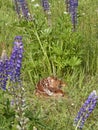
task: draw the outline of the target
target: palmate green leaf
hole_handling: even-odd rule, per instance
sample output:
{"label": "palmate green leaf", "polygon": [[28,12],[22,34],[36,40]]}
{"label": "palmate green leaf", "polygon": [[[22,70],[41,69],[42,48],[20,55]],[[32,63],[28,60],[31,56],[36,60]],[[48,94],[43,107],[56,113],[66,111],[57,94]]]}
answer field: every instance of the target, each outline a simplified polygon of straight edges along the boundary
{"label": "palmate green leaf", "polygon": [[80,59],[77,57],[74,56],[70,58],[68,62],[69,66],[73,67],[77,66],[81,64],[81,59]]}
{"label": "palmate green leaf", "polygon": [[41,33],[43,37],[48,37],[52,31],[52,28],[48,28],[43,30],[42,29]]}
{"label": "palmate green leaf", "polygon": [[63,59],[62,57],[58,56],[59,57],[54,57],[54,59],[52,58],[56,66],[60,68],[63,68],[68,65],[68,59]]}
{"label": "palmate green leaf", "polygon": [[52,53],[58,56],[59,54],[59,56],[63,54],[63,51],[59,48],[61,47],[53,47],[53,49]]}

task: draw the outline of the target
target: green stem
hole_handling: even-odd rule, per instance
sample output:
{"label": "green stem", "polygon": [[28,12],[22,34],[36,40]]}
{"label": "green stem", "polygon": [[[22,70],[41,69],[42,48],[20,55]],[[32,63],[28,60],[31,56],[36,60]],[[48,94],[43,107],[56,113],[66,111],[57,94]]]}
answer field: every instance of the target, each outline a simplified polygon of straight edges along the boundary
{"label": "green stem", "polygon": [[41,41],[37,32],[37,30],[35,33],[38,41],[42,50],[43,53],[47,60],[48,64],[47,63],[47,67],[49,70],[49,74],[53,73],[52,72],[51,69],[51,65],[48,57],[46,51],[45,51]]}

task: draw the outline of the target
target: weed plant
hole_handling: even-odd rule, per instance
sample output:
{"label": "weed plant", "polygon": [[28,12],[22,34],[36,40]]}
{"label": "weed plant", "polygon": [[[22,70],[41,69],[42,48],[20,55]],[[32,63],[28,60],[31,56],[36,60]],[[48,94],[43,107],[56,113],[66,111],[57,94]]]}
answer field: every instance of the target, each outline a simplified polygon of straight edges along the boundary
{"label": "weed plant", "polygon": [[[29,120],[27,124],[27,130],[75,130],[75,127],[73,125],[74,119],[77,113],[90,93],[94,90],[98,91],[98,34],[98,0],[86,0],[79,1],[78,12],[77,21],[78,19],[77,28],[75,32],[72,31],[72,27],[71,18],[69,14],[65,13],[66,7],[64,0],[50,0],[51,22],[51,27],[47,23],[47,19],[39,0],[28,0],[28,5],[30,12],[35,19],[32,21],[27,21],[23,18],[19,19],[14,7],[13,1],[9,0],[4,1],[0,0],[0,56],[4,48],[7,52],[8,56],[10,57],[12,49],[13,44],[13,38],[18,35],[22,36],[24,45],[24,53],[22,65],[21,76],[22,82],[25,89],[26,109],[24,110],[25,114],[25,117]],[[36,84],[39,80],[43,78],[52,75],[62,79],[67,83],[67,87],[63,88],[66,93],[67,93],[66,97],[58,99],[53,98],[47,99],[43,98],[39,98],[34,95],[34,91]],[[15,118],[15,112],[14,108],[10,106],[10,102],[12,97],[9,93],[8,90],[4,91],[0,90],[0,130],[17,130],[16,126],[17,122]],[[87,120],[82,130],[98,130],[98,103],[96,108]],[[7,88],[11,84],[7,83]]]}

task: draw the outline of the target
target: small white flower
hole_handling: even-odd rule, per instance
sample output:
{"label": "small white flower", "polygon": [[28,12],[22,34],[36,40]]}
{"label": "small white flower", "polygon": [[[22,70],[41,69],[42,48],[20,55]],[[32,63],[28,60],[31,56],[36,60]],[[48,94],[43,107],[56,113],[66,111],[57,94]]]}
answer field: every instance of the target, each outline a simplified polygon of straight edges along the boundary
{"label": "small white flower", "polygon": [[51,6],[51,3],[49,3],[49,6]]}
{"label": "small white flower", "polygon": [[33,130],[37,130],[38,129],[34,126],[33,125]]}
{"label": "small white flower", "polygon": [[51,11],[48,11],[49,16],[51,13]]}
{"label": "small white flower", "polygon": [[85,13],[82,13],[82,15],[85,15]]}
{"label": "small white flower", "polygon": [[68,14],[68,12],[64,11],[64,14]]}
{"label": "small white flower", "polygon": [[24,87],[22,87],[22,91],[25,91]]}
{"label": "small white flower", "polygon": [[31,0],[31,2],[34,2],[36,0]]}
{"label": "small white flower", "polygon": [[94,90],[91,92],[95,95],[97,95],[97,94],[96,90]]}
{"label": "small white flower", "polygon": [[31,15],[28,11],[28,16],[30,16]]}
{"label": "small white flower", "polygon": [[70,104],[73,106],[74,106],[74,103]]}
{"label": "small white flower", "polygon": [[9,23],[4,24],[7,26],[8,24]]}
{"label": "small white flower", "polygon": [[39,7],[40,5],[39,4],[35,4],[34,7]]}

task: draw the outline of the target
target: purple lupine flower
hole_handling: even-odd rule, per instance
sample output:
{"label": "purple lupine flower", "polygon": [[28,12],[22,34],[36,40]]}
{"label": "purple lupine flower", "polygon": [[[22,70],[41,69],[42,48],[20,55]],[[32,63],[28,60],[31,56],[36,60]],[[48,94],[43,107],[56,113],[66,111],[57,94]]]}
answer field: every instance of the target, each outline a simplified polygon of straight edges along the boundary
{"label": "purple lupine flower", "polygon": [[50,9],[48,0],[42,0],[41,4],[42,2],[42,6],[44,10],[45,11],[49,11]]}
{"label": "purple lupine flower", "polygon": [[77,115],[74,121],[74,125],[78,128],[82,130],[82,129],[87,118],[89,117],[90,113],[92,113],[92,112],[96,106],[97,101],[98,97],[95,90],[92,92],[91,93],[88,98],[83,105]]}
{"label": "purple lupine flower", "polygon": [[45,14],[47,18],[47,22],[50,27],[52,24],[51,18],[51,14],[49,2],[48,0],[41,0],[41,4],[43,8]]}
{"label": "purple lupine flower", "polygon": [[[26,20],[31,20],[32,18],[31,19],[31,14],[30,14],[26,0],[14,0],[16,11],[19,17],[22,15],[23,15]],[[22,13],[22,14],[21,15],[21,13]]]}
{"label": "purple lupine flower", "polygon": [[6,90],[6,85],[8,78],[8,60],[7,55],[5,50],[3,50],[0,61],[0,88],[3,88],[1,89]]}
{"label": "purple lupine flower", "polygon": [[14,40],[14,45],[11,56],[9,62],[10,63],[9,67],[10,71],[9,72],[10,80],[15,82],[20,80],[20,74],[22,62],[23,52],[23,48],[22,37],[20,36],[16,36]]}
{"label": "purple lupine flower", "polygon": [[24,18],[26,18],[28,20],[30,17],[29,9],[28,8],[26,0],[18,0],[19,3],[21,7]]}
{"label": "purple lupine flower", "polygon": [[76,28],[77,20],[77,10],[78,4],[78,0],[69,0],[69,13],[71,14],[71,18],[73,26],[73,30],[77,29]]}
{"label": "purple lupine flower", "polygon": [[4,63],[1,59],[0,61],[0,88],[5,88],[3,87],[4,85],[4,72],[3,74],[4,70]]}

